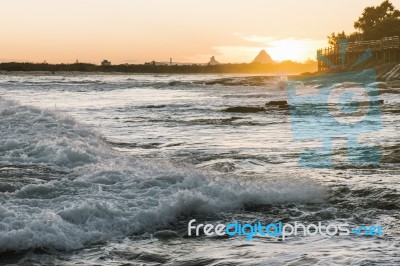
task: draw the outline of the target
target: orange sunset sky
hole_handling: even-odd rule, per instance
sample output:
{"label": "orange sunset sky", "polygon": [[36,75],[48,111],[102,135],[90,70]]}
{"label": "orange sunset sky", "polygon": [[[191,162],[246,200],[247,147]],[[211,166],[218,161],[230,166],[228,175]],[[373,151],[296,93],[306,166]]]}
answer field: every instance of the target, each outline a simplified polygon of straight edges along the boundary
{"label": "orange sunset sky", "polygon": [[[367,6],[380,4],[381,0],[337,0],[333,1],[307,0],[302,1],[292,0],[167,0],[0,0],[0,33],[0,62],[13,61],[58,63],[71,63],[77,61],[99,64],[102,59],[109,59],[113,64],[124,63],[142,63],[146,61],[168,61],[171,56],[175,62],[186,62],[205,63],[213,55],[221,62],[250,62],[261,49],[265,49],[275,61],[288,60],[303,61],[309,58],[315,59],[315,50],[326,45],[326,36],[332,32],[342,31],[353,32],[353,23]],[[396,7],[400,9],[400,0],[391,0]]]}

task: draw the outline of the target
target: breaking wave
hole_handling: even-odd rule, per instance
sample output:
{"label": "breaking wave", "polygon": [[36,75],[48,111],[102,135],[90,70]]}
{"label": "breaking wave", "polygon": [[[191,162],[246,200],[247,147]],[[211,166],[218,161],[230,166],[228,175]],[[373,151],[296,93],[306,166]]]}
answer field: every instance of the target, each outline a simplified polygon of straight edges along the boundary
{"label": "breaking wave", "polygon": [[[194,215],[212,216],[220,212],[227,212],[243,208],[250,204],[263,204],[309,202],[322,202],[325,197],[325,191],[320,187],[309,182],[282,179],[278,181],[258,180],[240,180],[228,177],[216,177],[187,166],[178,167],[166,161],[147,161],[129,156],[113,149],[102,136],[89,128],[78,123],[70,117],[57,113],[21,105],[15,102],[0,99],[0,168],[2,183],[10,182],[15,185],[14,189],[0,191],[0,251],[25,250],[39,248],[69,250],[82,248],[88,245],[152,231],[164,227],[177,220]],[[42,176],[51,176],[51,178],[36,178],[34,174],[27,178],[23,173],[28,168]]]}

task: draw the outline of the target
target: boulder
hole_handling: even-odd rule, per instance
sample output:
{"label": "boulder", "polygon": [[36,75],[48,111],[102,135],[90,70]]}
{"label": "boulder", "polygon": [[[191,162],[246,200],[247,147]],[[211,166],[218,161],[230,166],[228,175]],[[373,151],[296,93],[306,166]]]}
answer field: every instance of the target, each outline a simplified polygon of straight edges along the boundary
{"label": "boulder", "polygon": [[253,113],[265,111],[266,110],[262,107],[246,106],[236,106],[234,107],[229,107],[223,111],[226,111],[224,112],[242,113]]}
{"label": "boulder", "polygon": [[283,101],[271,101],[265,104],[266,107],[270,107],[283,108],[288,108],[288,104],[287,101],[281,100]]}

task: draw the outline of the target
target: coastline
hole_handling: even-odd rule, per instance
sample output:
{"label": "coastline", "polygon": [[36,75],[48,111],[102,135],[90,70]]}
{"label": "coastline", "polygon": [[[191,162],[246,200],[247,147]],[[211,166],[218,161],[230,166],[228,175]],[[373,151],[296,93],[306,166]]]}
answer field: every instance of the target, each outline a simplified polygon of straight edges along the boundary
{"label": "coastline", "polygon": [[[64,76],[103,75],[117,76],[124,75],[219,75],[242,75],[246,76],[250,75],[259,76],[287,75],[287,77],[292,78],[313,77],[342,72],[329,70],[331,71],[316,72],[290,73],[285,73],[284,71],[278,72],[266,72],[262,73],[258,72],[186,72],[141,72],[107,71],[45,71],[41,70],[37,71],[12,71],[0,70],[0,75],[5,76],[9,75],[16,76],[49,76],[60,75]],[[400,63],[387,63],[385,64],[367,64],[361,67],[355,68],[353,70],[360,70],[374,68],[377,74],[377,81],[381,83],[385,83],[392,88],[400,88],[400,68],[395,72],[394,78],[387,75]]]}
{"label": "coastline", "polygon": [[[361,71],[367,69],[375,69],[377,77],[377,81],[381,83],[386,83],[389,87],[396,88],[400,88],[400,68],[396,70],[395,68],[400,65],[400,63],[388,63],[384,64],[366,64],[361,67],[355,68],[351,70]],[[317,72],[309,73],[304,73],[297,75],[293,75],[289,77],[295,78],[304,77],[316,77],[329,74],[339,73],[343,71],[334,71],[330,70],[330,71]]]}

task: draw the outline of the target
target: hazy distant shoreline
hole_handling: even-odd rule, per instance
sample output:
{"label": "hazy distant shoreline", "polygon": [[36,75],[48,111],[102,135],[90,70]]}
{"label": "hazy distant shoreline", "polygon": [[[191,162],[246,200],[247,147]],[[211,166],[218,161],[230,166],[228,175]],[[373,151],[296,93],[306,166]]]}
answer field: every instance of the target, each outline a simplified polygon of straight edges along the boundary
{"label": "hazy distant shoreline", "polygon": [[281,73],[294,74],[306,72],[314,72],[318,69],[316,61],[308,61],[304,63],[300,63],[292,61],[282,61],[284,62],[263,64],[259,63],[241,63],[229,64],[207,65],[191,64],[193,65],[160,65],[146,64],[130,65],[126,64],[114,65],[97,65],[86,63],[62,64],[32,63],[20,63],[16,62],[0,63],[0,72],[45,72],[56,73],[63,72],[108,73],[132,73],[145,74],[145,73],[158,74],[220,74],[224,73],[235,74],[241,73],[246,74],[260,74]]}
{"label": "hazy distant shoreline", "polygon": [[[248,71],[236,72],[211,71],[207,72],[206,71],[194,72],[135,72],[108,70],[110,71],[104,71],[104,69],[95,71],[85,71],[65,70],[61,71],[41,70],[2,70],[1,67],[4,63],[0,63],[0,75],[25,76],[51,76],[58,75],[67,76],[102,75],[205,75],[220,74],[243,75],[286,75],[291,78],[294,78],[306,76],[318,76],[328,74],[334,72],[316,72],[318,71],[300,72],[279,71],[273,72],[252,72]],[[359,70],[365,68],[374,68],[377,73],[377,79],[381,82],[385,82],[390,86],[396,88],[400,88],[400,75],[396,78],[389,80],[384,76],[399,64],[393,63],[386,63],[388,64],[376,65],[368,65],[358,69]],[[201,66],[204,67],[216,67],[214,66]],[[160,66],[165,68],[171,66]],[[97,66],[95,67],[101,68],[101,66]],[[250,64],[242,64],[245,65],[252,65]]]}

